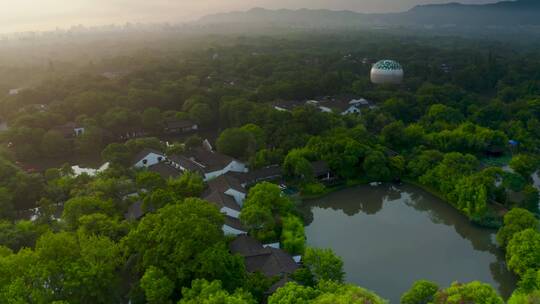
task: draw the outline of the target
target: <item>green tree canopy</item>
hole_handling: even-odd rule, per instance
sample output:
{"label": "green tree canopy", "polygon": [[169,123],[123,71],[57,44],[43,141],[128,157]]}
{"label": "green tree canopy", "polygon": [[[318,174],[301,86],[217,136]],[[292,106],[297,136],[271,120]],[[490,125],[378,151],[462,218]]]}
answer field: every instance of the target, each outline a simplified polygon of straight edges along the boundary
{"label": "green tree canopy", "polygon": [[311,248],[307,247],[303,258],[303,262],[306,268],[310,270],[317,282],[322,281],[328,281],[343,282],[345,274],[343,270],[343,262],[341,258],[335,255],[331,249],[323,249]]}
{"label": "green tree canopy", "polygon": [[506,248],[509,242],[515,234],[527,229],[536,229],[538,226],[538,221],[534,215],[530,212],[524,209],[518,208],[514,208],[507,213],[504,217],[504,224],[497,233],[497,242],[502,248]]}

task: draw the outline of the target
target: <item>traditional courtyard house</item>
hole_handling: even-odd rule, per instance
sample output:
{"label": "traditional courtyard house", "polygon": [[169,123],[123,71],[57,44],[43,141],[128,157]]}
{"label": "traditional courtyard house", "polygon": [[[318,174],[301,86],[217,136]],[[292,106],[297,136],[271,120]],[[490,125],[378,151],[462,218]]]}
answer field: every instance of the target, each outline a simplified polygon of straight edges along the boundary
{"label": "traditional courtyard house", "polygon": [[295,272],[299,267],[297,263],[291,255],[280,249],[264,245],[257,240],[247,235],[244,234],[239,236],[229,244],[229,248],[232,254],[238,254],[244,258],[246,269],[249,273],[259,272],[269,278],[273,278],[278,277],[282,279],[287,277]]}
{"label": "traditional courtyard house", "polygon": [[327,182],[331,181],[334,177],[332,174],[330,169],[325,161],[317,161],[311,163],[313,169],[314,177],[318,180],[322,182]]}
{"label": "traditional courtyard house", "polygon": [[188,119],[171,119],[165,121],[165,125],[164,129],[165,133],[172,134],[181,134],[190,132],[198,130],[198,124]]}
{"label": "traditional courtyard house", "polygon": [[140,127],[131,127],[133,128],[123,130],[118,132],[115,132],[117,138],[121,139],[122,140],[126,140],[136,138],[140,138],[148,135],[148,134],[145,130]]}
{"label": "traditional courtyard house", "polygon": [[241,173],[229,172],[228,175],[232,176],[238,180],[244,188],[250,187],[258,183],[266,181],[274,181],[281,180],[283,175],[282,171],[281,166],[277,165],[273,165],[259,169],[247,172],[248,173]]}
{"label": "traditional courtyard house", "polygon": [[225,235],[232,235],[236,236],[244,234],[246,234],[246,230],[240,222],[240,220],[236,218],[228,216],[225,216],[225,222],[223,226],[222,225],[222,229]]}
{"label": "traditional courtyard house", "polygon": [[183,171],[190,171],[199,172],[203,177],[205,181],[218,177],[227,173],[228,172],[248,172],[246,164],[223,154],[211,151],[201,148],[197,148],[186,152],[182,155],[175,155],[170,157],[170,161],[175,167]]}
{"label": "traditional courtyard house", "polygon": [[224,194],[233,198],[236,203],[241,207],[242,207],[247,194],[247,192],[238,179],[228,174],[226,174],[209,180],[208,183],[209,189],[213,192]]}
{"label": "traditional courtyard house", "polygon": [[356,105],[358,104],[352,104],[345,100],[333,100],[331,101],[325,102],[324,105],[334,110],[335,113],[342,115],[356,114],[360,114],[360,108]]}
{"label": "traditional courtyard house", "polygon": [[159,151],[152,149],[144,149],[135,156],[133,160],[133,166],[136,168],[147,168],[153,166],[162,162],[166,160],[166,156],[162,153]]}
{"label": "traditional courtyard house", "polygon": [[286,112],[291,112],[294,108],[299,107],[304,105],[304,102],[300,101],[292,100],[288,101],[278,101],[273,103],[273,106],[275,110]]}
{"label": "traditional courtyard house", "polygon": [[217,191],[208,190],[208,194],[203,195],[203,199],[213,204],[223,213],[228,216],[238,219],[241,211],[240,205],[235,201],[233,197]]}
{"label": "traditional courtyard house", "polygon": [[237,203],[233,197],[217,190],[209,188],[206,194],[203,194],[203,199],[215,205],[225,216],[225,222],[222,228],[225,235],[236,235],[245,234],[247,231],[240,222],[239,218],[241,210],[241,206]]}

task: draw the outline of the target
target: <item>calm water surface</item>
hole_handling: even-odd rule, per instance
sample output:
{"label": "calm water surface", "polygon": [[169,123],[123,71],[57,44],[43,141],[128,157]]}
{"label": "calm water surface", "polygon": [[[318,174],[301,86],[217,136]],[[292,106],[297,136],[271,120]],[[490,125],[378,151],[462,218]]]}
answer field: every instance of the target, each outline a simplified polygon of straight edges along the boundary
{"label": "calm water surface", "polygon": [[476,280],[491,284],[505,297],[509,296],[515,285],[516,279],[506,268],[503,255],[495,245],[495,231],[474,226],[463,216],[446,203],[424,191],[409,185],[396,186],[384,185],[375,187],[361,186],[336,192],[321,199],[305,202],[304,208],[308,218],[308,224],[306,228],[307,242],[311,247],[331,248],[344,259],[347,281],[370,289],[394,303],[399,303],[399,298],[416,280],[425,279],[439,283],[441,287],[449,286],[453,281],[468,282]]}

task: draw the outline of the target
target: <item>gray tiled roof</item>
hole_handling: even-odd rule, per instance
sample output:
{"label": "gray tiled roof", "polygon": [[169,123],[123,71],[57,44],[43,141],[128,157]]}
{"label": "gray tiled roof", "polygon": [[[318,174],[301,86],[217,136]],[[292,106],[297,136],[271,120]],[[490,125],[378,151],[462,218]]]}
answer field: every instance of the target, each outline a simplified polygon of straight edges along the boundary
{"label": "gray tiled roof", "polygon": [[211,191],[208,195],[204,196],[203,199],[209,202],[214,204],[220,209],[224,207],[230,208],[230,209],[238,211],[241,211],[241,208],[232,197],[222,193],[215,191]]}
{"label": "gray tiled roof", "polygon": [[246,235],[241,235],[231,242],[230,247],[231,252],[243,256],[245,261],[246,269],[249,272],[260,272],[268,277],[290,274],[294,273],[299,267],[292,257],[291,255],[280,249],[268,247],[265,248],[260,242]]}
{"label": "gray tiled roof", "polygon": [[187,151],[182,155],[175,155],[170,157],[170,160],[179,164],[191,171],[195,171],[207,173],[216,171],[224,168],[231,163],[234,159],[230,157],[217,152],[211,152],[206,150],[202,148],[196,148],[191,150]]}
{"label": "gray tiled roof", "polygon": [[220,192],[218,193],[223,193],[230,189],[233,189],[239,192],[246,193],[245,189],[237,178],[233,177],[232,175],[226,174],[227,175],[222,175],[208,181],[209,188],[213,191]]}
{"label": "gray tiled roof", "polygon": [[175,178],[181,175],[183,173],[182,172],[169,164],[164,162],[162,162],[149,167],[148,166],[148,170],[152,172],[158,173],[163,179]]}

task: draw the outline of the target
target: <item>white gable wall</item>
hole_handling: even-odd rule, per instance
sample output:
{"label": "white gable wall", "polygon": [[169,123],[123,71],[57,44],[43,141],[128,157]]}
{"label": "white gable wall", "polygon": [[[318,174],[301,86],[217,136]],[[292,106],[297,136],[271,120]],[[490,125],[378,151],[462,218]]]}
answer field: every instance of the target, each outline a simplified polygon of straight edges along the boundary
{"label": "white gable wall", "polygon": [[231,188],[226,191],[223,193],[230,196],[234,198],[236,202],[241,206],[239,207],[243,207],[243,204],[246,197],[246,194],[244,193]]}
{"label": "white gable wall", "polygon": [[231,227],[227,225],[223,225],[222,228],[223,231],[225,235],[232,235],[236,236],[247,233],[244,231],[239,230]]}
{"label": "white gable wall", "polygon": [[151,152],[152,153],[147,154],[144,158],[140,159],[134,166],[134,167],[139,168],[149,167],[159,163],[164,160],[165,160],[166,157],[164,155]]}
{"label": "white gable wall", "polygon": [[361,112],[360,109],[359,110],[356,106],[352,106],[350,107],[345,111],[341,113],[343,114],[341,115],[354,114],[359,114]]}
{"label": "white gable wall", "polygon": [[218,177],[227,173],[228,172],[248,172],[248,170],[245,164],[241,162],[235,160],[230,163],[224,168],[223,169],[211,172],[205,174],[205,181]]}
{"label": "white gable wall", "polygon": [[222,207],[220,211],[228,216],[232,217],[233,218],[239,219],[240,213],[239,211],[235,210],[232,209],[227,207]]}

